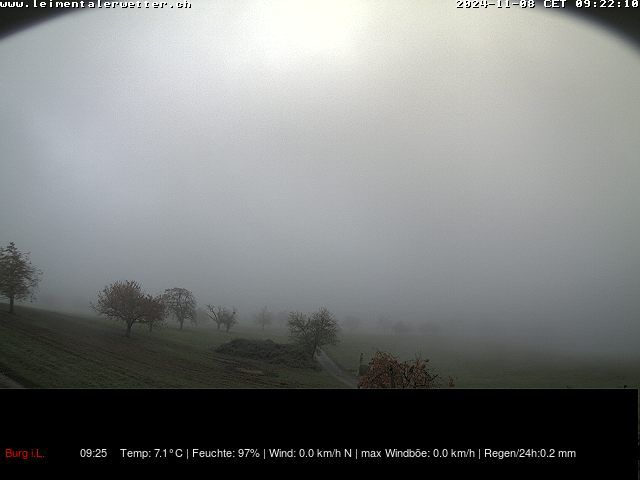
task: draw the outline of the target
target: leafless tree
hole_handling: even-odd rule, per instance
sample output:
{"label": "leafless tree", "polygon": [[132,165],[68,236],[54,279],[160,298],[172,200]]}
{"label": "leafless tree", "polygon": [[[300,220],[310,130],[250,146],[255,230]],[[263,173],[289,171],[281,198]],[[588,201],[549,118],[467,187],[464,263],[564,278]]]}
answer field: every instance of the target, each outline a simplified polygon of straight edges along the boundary
{"label": "leafless tree", "polygon": [[145,312],[142,322],[147,324],[150,332],[153,330],[154,326],[159,326],[164,323],[166,312],[166,306],[162,295],[154,296],[150,295],[146,295],[143,299]]}
{"label": "leafless tree", "polygon": [[92,306],[95,311],[110,318],[121,320],[125,322],[126,326],[126,336],[130,337],[132,327],[134,323],[145,323],[152,319],[151,323],[157,322],[159,311],[161,310],[159,297],[153,297],[143,291],[141,285],[134,281],[117,281],[105,287],[98,295],[97,301]]}
{"label": "leafless tree", "polygon": [[216,307],[212,305],[208,304],[207,303],[206,307],[208,311],[207,314],[216,324],[217,325],[217,329],[220,330],[221,325],[223,324],[222,319],[222,307]]}
{"label": "leafless tree", "polygon": [[175,287],[164,291],[163,298],[168,313],[173,315],[179,324],[179,329],[182,330],[185,319],[189,319],[193,322],[196,317],[196,300],[192,293],[187,289]]}
{"label": "leafless tree", "polygon": [[32,265],[29,258],[30,253],[25,253],[18,251],[13,241],[7,247],[0,247],[0,295],[7,297],[9,300],[9,313],[14,313],[14,301],[33,297],[33,293],[39,282],[42,271]]}
{"label": "leafless tree", "polygon": [[265,305],[260,311],[260,312],[255,315],[255,322],[264,330],[266,326],[270,326],[273,321],[273,315]]}
{"label": "leafless tree", "polygon": [[227,332],[229,332],[230,328],[237,323],[237,321],[236,316],[237,312],[235,307],[233,307],[231,311],[225,310],[225,311],[223,315],[223,324],[225,325],[226,331]]}
{"label": "leafless tree", "polygon": [[326,344],[336,344],[338,340],[339,327],[332,313],[323,306],[318,311],[309,315],[299,312],[291,312],[289,315],[289,320],[288,324],[291,337],[313,358],[318,348]]}
{"label": "leafless tree", "polygon": [[235,307],[231,310],[221,306],[216,307],[216,306],[208,304],[207,308],[209,312],[207,314],[217,325],[218,331],[221,325],[225,325],[226,331],[227,333],[233,325],[237,323],[236,316],[236,311]]}

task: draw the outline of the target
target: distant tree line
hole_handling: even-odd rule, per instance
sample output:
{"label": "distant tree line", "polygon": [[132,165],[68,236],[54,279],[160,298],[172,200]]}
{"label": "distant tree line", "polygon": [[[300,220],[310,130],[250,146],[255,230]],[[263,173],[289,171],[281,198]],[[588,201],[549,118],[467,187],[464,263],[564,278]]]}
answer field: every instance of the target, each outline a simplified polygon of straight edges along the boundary
{"label": "distant tree line", "polygon": [[[185,288],[175,287],[167,289],[160,295],[153,295],[144,291],[140,283],[130,280],[112,282],[98,293],[96,302],[90,305],[97,313],[124,322],[126,329],[126,337],[130,337],[133,325],[138,323],[147,325],[149,331],[163,324],[167,318],[174,318],[182,331],[185,321],[196,324],[198,316],[197,302],[192,292]],[[336,344],[340,328],[333,314],[325,306],[310,314],[297,311],[286,312],[282,311],[275,315],[265,306],[254,317],[255,324],[264,329],[276,322],[281,325],[286,321],[291,339],[312,360],[322,346]],[[387,352],[377,352],[367,366],[362,365],[358,388],[436,388],[442,384],[439,375],[427,368],[428,361],[417,356],[413,362],[401,362]],[[28,298],[32,299],[43,272],[30,263],[30,253],[20,252],[12,241],[6,247],[0,247],[0,295],[9,299],[9,312],[14,314],[14,301]],[[235,307],[230,309],[220,305],[207,304],[205,313],[217,326],[219,331],[223,325],[227,333],[237,322],[237,312]],[[379,317],[378,327],[399,334],[405,334],[413,331],[413,326],[400,320],[392,322],[385,317]],[[350,331],[360,328],[361,320],[354,316],[346,316],[341,323]],[[447,383],[450,388],[454,386],[454,379],[450,376]]]}
{"label": "distant tree line", "polygon": [[[179,324],[179,330],[183,329],[185,321],[190,321],[194,326],[197,322],[197,302],[192,292],[185,288],[177,287],[167,289],[160,295],[154,296],[144,291],[138,282],[129,280],[117,281],[106,286],[99,292],[95,303],[90,305],[96,312],[109,318],[124,321],[126,328],[126,336],[130,337],[133,325],[137,323],[146,324],[151,332],[154,327],[162,325],[168,318],[172,318]],[[236,312],[234,307],[232,312],[225,308],[208,305],[209,315],[219,325],[225,325],[227,333],[236,322]]]}

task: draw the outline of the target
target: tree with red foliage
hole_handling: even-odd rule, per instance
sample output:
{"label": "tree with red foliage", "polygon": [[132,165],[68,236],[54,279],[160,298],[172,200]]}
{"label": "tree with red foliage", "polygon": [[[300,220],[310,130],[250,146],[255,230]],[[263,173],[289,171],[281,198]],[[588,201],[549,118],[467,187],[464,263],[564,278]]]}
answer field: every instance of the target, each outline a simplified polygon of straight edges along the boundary
{"label": "tree with red foliage", "polygon": [[[423,360],[418,356],[411,362],[406,361],[400,362],[393,356],[386,352],[378,351],[370,361],[367,371],[360,379],[358,388],[396,388],[400,389],[433,388],[438,388],[440,385],[439,375],[431,372],[427,367],[428,359]],[[453,387],[453,379],[449,376],[448,386]]]}

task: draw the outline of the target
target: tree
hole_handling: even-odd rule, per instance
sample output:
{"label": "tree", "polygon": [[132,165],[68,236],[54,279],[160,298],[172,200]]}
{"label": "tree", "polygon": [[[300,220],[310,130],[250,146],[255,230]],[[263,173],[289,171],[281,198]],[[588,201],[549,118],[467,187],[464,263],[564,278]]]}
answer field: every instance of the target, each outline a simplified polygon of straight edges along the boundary
{"label": "tree", "polygon": [[[406,361],[400,362],[393,356],[389,353],[378,351],[369,363],[368,369],[360,378],[357,388],[400,388],[398,389],[436,388],[440,386],[439,375],[430,372],[427,367],[428,359],[424,360],[418,356],[411,362]],[[448,387],[454,387],[453,379],[449,376]]]}
{"label": "tree", "polygon": [[220,325],[225,325],[226,331],[227,333],[233,325],[237,323],[236,317],[236,313],[237,313],[235,308],[231,311],[224,307],[220,306],[216,307],[213,305],[208,304],[206,308],[210,311],[206,314],[217,324],[217,329],[220,330]]}
{"label": "tree", "polygon": [[146,295],[143,299],[145,313],[142,322],[147,324],[150,332],[152,331],[154,326],[159,326],[164,322],[166,314],[166,305],[163,296],[159,295],[155,297],[151,295]]}
{"label": "tree", "polygon": [[273,315],[265,305],[261,310],[255,317],[255,322],[262,327],[264,331],[265,327],[271,325],[273,321]]}
{"label": "tree", "polygon": [[235,307],[230,311],[223,309],[222,322],[225,326],[226,330],[226,332],[229,332],[230,328],[237,323],[236,316],[236,312],[237,314]]}
{"label": "tree", "polygon": [[291,337],[297,343],[313,358],[318,348],[326,344],[336,344],[338,340],[339,327],[332,313],[323,306],[318,311],[309,315],[299,312],[290,312],[288,325]]}
{"label": "tree", "polygon": [[185,319],[189,319],[193,322],[196,317],[196,300],[192,293],[187,289],[175,287],[175,288],[165,290],[163,297],[168,313],[173,314],[173,315],[179,324],[179,329],[182,330]]}
{"label": "tree", "polygon": [[220,328],[223,322],[222,321],[222,307],[217,307],[217,311],[215,306],[208,304],[207,303],[206,307],[208,311],[207,314],[216,324],[217,325],[217,329],[220,330]]}
{"label": "tree", "polygon": [[159,301],[159,297],[153,297],[144,292],[140,284],[134,281],[117,281],[105,287],[98,295],[96,304],[91,307],[98,313],[114,319],[123,320],[126,325],[126,336],[130,337],[131,329],[134,323],[153,323],[157,321],[158,312],[160,311]]}
{"label": "tree", "polygon": [[30,253],[25,253],[18,251],[13,241],[6,247],[0,247],[0,295],[7,297],[9,300],[9,313],[14,313],[14,301],[29,298],[33,298],[33,293],[39,282],[42,271],[31,264],[29,257]]}

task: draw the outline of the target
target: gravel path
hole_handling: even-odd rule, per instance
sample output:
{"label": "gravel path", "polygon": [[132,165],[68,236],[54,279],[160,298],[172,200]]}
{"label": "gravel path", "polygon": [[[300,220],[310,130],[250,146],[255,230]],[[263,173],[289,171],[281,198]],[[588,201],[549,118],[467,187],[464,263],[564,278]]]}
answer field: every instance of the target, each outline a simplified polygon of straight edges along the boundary
{"label": "gravel path", "polygon": [[357,388],[358,380],[355,376],[340,367],[319,348],[316,357],[317,361],[325,371],[349,388]]}

